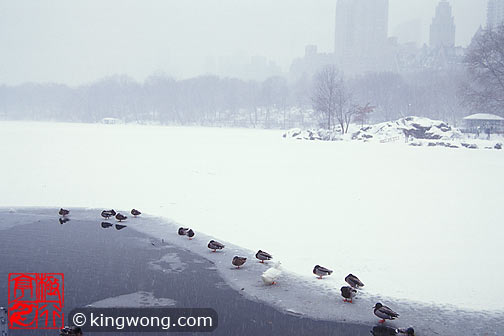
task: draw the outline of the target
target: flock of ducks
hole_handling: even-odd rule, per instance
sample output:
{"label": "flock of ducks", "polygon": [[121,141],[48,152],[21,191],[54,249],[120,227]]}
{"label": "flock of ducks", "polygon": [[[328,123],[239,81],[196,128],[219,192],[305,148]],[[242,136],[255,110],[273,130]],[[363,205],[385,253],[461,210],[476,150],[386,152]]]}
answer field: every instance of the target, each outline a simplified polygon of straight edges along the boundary
{"label": "flock of ducks", "polygon": [[[364,287],[364,283],[356,276],[352,274],[348,274],[344,280],[350,286],[343,286],[340,290],[344,302],[353,303],[353,299],[361,287]],[[393,320],[399,317],[399,314],[395,312],[390,308],[380,303],[376,303],[373,309],[374,314],[381,319],[378,323],[385,323],[386,320]],[[409,335],[414,335],[414,329],[410,327],[406,329],[396,329],[384,326],[376,326],[371,333],[375,336],[404,334]],[[260,275],[264,283],[268,285],[274,285],[282,272],[280,267],[280,263],[277,263]],[[317,264],[313,269],[313,273],[320,279],[333,273],[333,271]],[[255,257],[262,263],[273,259],[273,256],[267,252],[260,250],[256,253]],[[213,252],[224,249],[226,245],[214,240],[210,240],[207,246]],[[247,257],[234,256],[231,263],[238,269],[246,263]],[[180,227],[178,231],[179,235],[184,235],[189,229]]]}
{"label": "flock of ducks", "polygon": [[[109,210],[104,210],[100,213],[102,217],[107,220],[111,218],[111,217],[115,217],[118,222],[126,221],[128,217],[120,213],[118,213],[113,209]],[[66,209],[60,208],[58,214],[60,215],[59,222],[60,224],[64,224],[71,220],[68,217],[70,211]],[[109,228],[113,226],[113,224],[109,222],[101,222],[101,228]],[[135,217],[140,216],[141,212],[133,208],[130,213]],[[120,224],[115,224],[115,228],[120,231],[128,226]]]}
{"label": "flock of ducks", "polygon": [[[348,274],[344,280],[350,286],[343,286],[340,290],[344,302],[349,303],[353,303],[353,299],[364,284],[358,277],[352,274]],[[374,327],[371,333],[375,336],[383,336],[403,334],[413,336],[414,332],[414,328],[401,329],[397,329],[382,325]],[[378,302],[373,308],[374,315],[381,319],[378,323],[383,323],[387,320],[393,320],[399,317],[399,314],[394,311],[390,308]],[[281,262],[276,262],[273,266],[262,273],[261,278],[266,285],[275,285],[279,277],[282,273],[281,266]],[[101,216],[106,219],[113,217],[120,222],[124,221],[128,218],[112,209],[102,211]],[[313,272],[320,280],[325,276],[330,276],[334,271],[319,265],[314,265]],[[260,250],[254,256],[261,263],[272,260],[273,256],[270,253]],[[246,263],[248,257],[234,256],[231,262],[238,270]],[[178,235],[183,236],[187,236],[190,241],[194,238],[195,232],[189,228],[180,227],[178,230]],[[207,246],[213,252],[224,249],[226,245],[214,240],[210,240]],[[62,224],[68,221],[69,210],[61,208],[59,212],[60,217],[59,221]],[[135,217],[141,215],[140,210],[132,209],[130,213]],[[102,227],[109,227],[113,225],[106,222],[102,222]],[[116,224],[116,227],[121,226],[118,230],[127,226]]]}

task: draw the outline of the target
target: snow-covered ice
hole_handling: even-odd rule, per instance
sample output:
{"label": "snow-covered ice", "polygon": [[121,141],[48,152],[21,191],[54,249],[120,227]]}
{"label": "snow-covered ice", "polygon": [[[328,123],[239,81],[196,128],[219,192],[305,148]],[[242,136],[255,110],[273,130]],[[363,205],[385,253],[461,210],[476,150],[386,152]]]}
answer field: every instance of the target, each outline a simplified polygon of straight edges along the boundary
{"label": "snow-covered ice", "polygon": [[[405,302],[419,302],[421,307],[431,307],[434,316],[470,316],[464,311],[475,310],[473,318],[485,320],[502,317],[504,310],[504,256],[500,248],[504,231],[502,221],[504,154],[500,151],[472,151],[464,149],[413,147],[392,143],[285,141],[281,131],[121,125],[96,125],[19,122],[1,122],[0,205],[5,207],[32,206],[114,208],[126,209],[137,208],[143,212],[168,218],[194,230],[251,251],[262,249],[273,254],[296,283],[287,289],[291,294],[296,286],[317,286],[316,295],[332,292],[336,295],[348,273],[356,274],[367,285],[360,300],[373,301],[379,299],[399,312],[404,322],[416,314],[427,317]],[[320,282],[310,273],[316,263],[334,269],[334,274]],[[291,304],[275,302],[278,307],[317,315],[306,303],[294,308],[297,300],[293,296]],[[165,232],[153,226],[151,234],[158,237]],[[321,318],[335,317],[328,307]],[[358,314],[345,313],[344,319],[351,320]],[[359,309],[359,304],[345,310]],[[432,319],[433,325],[444,323]]]}
{"label": "snow-covered ice", "polygon": [[[378,320],[372,313],[372,308],[376,302],[384,302],[400,313],[400,319],[386,324],[397,327],[414,326],[418,335],[501,335],[504,330],[504,313],[497,311],[470,311],[443,304],[428,304],[383,296],[364,289],[359,292],[353,304],[343,303],[339,288],[334,288],[334,283],[327,281],[329,277],[319,281],[313,277],[302,277],[291,272],[277,271],[279,262],[271,260],[263,264],[254,258],[255,252],[227,242],[225,248],[215,253],[208,249],[207,242],[214,237],[198,232],[192,241],[176,234],[178,227],[177,223],[150,216],[144,216],[129,222],[129,227],[158,238],[154,244],[166,243],[190,250],[212,262],[221,275],[231,287],[250,299],[271,304],[288,314],[318,319],[354,322],[370,325],[376,324]],[[230,263],[234,255],[249,257],[247,261],[239,270]],[[275,285],[264,284],[263,274],[273,269],[275,270]]]}
{"label": "snow-covered ice", "polygon": [[176,301],[172,299],[166,298],[156,298],[152,292],[147,292],[142,291],[108,298],[92,303],[88,305],[89,307],[106,308],[112,308],[135,307],[172,307],[176,305]]}

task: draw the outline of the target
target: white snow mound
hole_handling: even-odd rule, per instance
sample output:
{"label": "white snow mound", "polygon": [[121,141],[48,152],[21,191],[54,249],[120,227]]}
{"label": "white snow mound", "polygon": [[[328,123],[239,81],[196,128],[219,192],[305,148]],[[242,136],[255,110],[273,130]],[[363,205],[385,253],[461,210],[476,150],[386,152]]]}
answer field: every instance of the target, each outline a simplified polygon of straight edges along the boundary
{"label": "white snow mound", "polygon": [[412,116],[410,117],[402,118],[395,121],[381,123],[374,125],[364,127],[352,135],[354,140],[362,140],[366,141],[373,140],[382,142],[386,142],[398,140],[413,139],[442,140],[453,140],[462,138],[462,134],[460,130],[452,127],[445,122],[438,120],[433,120],[428,118],[416,117]]}

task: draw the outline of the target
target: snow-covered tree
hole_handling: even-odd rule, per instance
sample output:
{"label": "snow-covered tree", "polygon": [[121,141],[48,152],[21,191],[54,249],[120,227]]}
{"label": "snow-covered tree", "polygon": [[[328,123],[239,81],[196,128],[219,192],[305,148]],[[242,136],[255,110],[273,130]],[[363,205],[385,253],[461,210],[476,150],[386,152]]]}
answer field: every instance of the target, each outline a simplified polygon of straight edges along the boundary
{"label": "snow-covered tree", "polygon": [[470,80],[463,88],[463,95],[466,101],[477,111],[484,111],[497,113],[502,115],[504,108],[504,24],[494,29],[490,29],[481,31],[473,38],[467,54],[465,60],[470,78]]}

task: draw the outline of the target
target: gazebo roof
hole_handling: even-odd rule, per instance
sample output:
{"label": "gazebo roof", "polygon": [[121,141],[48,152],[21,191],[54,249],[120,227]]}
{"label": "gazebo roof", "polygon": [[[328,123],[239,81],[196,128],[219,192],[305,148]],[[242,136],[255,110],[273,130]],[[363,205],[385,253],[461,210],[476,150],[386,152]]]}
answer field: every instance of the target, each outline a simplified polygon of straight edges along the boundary
{"label": "gazebo roof", "polygon": [[504,121],[504,118],[501,117],[496,115],[484,113],[476,113],[478,114],[473,114],[463,118],[465,119],[463,120],[487,120]]}

